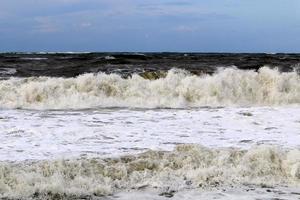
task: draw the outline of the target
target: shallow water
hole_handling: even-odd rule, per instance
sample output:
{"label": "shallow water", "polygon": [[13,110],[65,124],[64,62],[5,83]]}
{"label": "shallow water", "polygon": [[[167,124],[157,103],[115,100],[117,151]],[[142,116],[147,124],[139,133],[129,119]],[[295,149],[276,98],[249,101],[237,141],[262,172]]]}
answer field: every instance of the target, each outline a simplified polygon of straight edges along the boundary
{"label": "shallow water", "polygon": [[115,156],[140,152],[147,150],[172,150],[176,144],[199,144],[210,147],[236,147],[246,149],[255,145],[267,144],[281,146],[287,148],[300,148],[300,107],[251,107],[247,108],[228,107],[222,108],[174,109],[107,109],[72,111],[0,110],[0,140],[2,141],[0,155],[0,160],[19,161],[31,159],[47,159],[76,157]]}
{"label": "shallow water", "polygon": [[184,200],[198,199],[209,200],[269,200],[299,200],[300,196],[300,188],[267,188],[245,187],[241,188],[224,188],[214,189],[206,191],[200,190],[195,190],[183,191],[179,193],[169,194],[170,195],[161,193],[157,195],[158,191],[153,191],[145,193],[144,191],[140,191],[127,193],[119,193],[112,197],[106,197],[102,200],[115,200],[119,199],[126,200],[134,199],[155,200],[167,200],[165,199]]}
{"label": "shallow water", "polygon": [[[11,198],[56,198],[57,194],[61,198],[70,199],[86,197],[96,199],[130,199],[134,196],[144,199],[165,199],[171,196],[175,199],[270,199],[274,198],[295,199],[299,198],[300,172],[300,108],[290,106],[288,107],[237,107],[182,109],[116,109],[43,111],[31,110],[0,110],[1,143],[0,160],[0,189],[2,187],[2,195]],[[164,155],[166,151],[171,151],[170,155],[156,157],[155,155]],[[195,146],[179,147],[184,144],[195,144]],[[178,156],[172,157],[174,147],[180,148],[173,153]],[[118,159],[122,156],[134,156],[121,159],[120,164]],[[169,169],[175,162],[177,166],[183,166]],[[157,163],[165,163],[157,168]],[[232,169],[231,162],[236,163]],[[183,160],[173,160],[177,157]],[[104,197],[98,195],[113,195]],[[149,152],[144,155],[140,152]],[[155,151],[153,155],[149,150]],[[205,145],[208,149],[202,149]]]}
{"label": "shallow water", "polygon": [[172,70],[164,77],[157,80],[147,80],[136,75],[131,78],[125,79],[116,74],[87,74],[74,78],[32,77],[28,78],[10,78],[0,81],[0,198],[21,199],[168,199],[300,199],[300,193],[300,79],[296,71],[285,73],[264,67],[257,72],[232,69],[221,70],[212,76],[196,76],[183,71]]}

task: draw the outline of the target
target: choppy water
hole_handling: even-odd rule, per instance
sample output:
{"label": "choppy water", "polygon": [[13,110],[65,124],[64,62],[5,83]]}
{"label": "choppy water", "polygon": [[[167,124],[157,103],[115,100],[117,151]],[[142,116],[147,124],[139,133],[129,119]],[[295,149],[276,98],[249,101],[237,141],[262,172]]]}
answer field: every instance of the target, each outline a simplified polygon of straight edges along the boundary
{"label": "choppy water", "polygon": [[19,199],[162,199],[170,198],[177,199],[300,199],[300,78],[296,71],[280,72],[275,69],[264,67],[257,71],[248,71],[232,68],[219,70],[211,75],[193,75],[186,71],[173,69],[158,79],[150,80],[137,75],[125,79],[117,74],[85,74],[75,78],[33,77],[26,78],[12,77],[0,80],[0,198]]}

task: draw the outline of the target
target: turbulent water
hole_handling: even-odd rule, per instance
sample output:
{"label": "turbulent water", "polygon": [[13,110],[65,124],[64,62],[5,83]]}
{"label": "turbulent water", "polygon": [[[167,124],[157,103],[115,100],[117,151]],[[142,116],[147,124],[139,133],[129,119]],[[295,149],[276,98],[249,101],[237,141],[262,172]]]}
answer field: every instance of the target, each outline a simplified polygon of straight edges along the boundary
{"label": "turbulent water", "polygon": [[[177,54],[116,54],[99,56],[98,54],[52,54],[16,54],[0,56],[0,141],[0,199],[164,199],[168,198],[179,199],[300,199],[300,76],[297,63],[298,55],[269,55]],[[86,62],[94,65],[96,61],[105,68],[73,69],[76,63]],[[224,64],[240,60],[241,66],[228,66]],[[140,63],[153,64],[155,68],[141,67]],[[179,63],[173,67],[166,67],[166,62],[161,60],[169,60],[170,64]],[[217,63],[219,67],[209,68],[200,67],[205,64],[209,67]],[[274,62],[280,66],[263,66]],[[49,73],[44,69],[52,64]],[[180,67],[185,63],[193,67]],[[257,63],[263,65],[256,67]]]}
{"label": "turbulent water", "polygon": [[181,108],[207,106],[226,106],[230,105],[239,106],[267,105],[266,106],[300,104],[300,78],[297,72],[291,72],[281,73],[277,70],[264,67],[257,72],[251,71],[244,71],[236,69],[226,69],[220,70],[212,75],[206,75],[198,76],[190,74],[186,71],[173,69],[167,72],[165,77],[154,80],[148,80],[138,75],[134,75],[130,78],[125,79],[116,74],[86,74],[73,78],[58,78],[44,77],[16,78],[0,81],[0,102],[2,108],[50,109],[76,109],[102,107],[128,107],[151,108]]}
{"label": "turbulent water", "polygon": [[91,195],[99,196],[112,194],[116,191],[123,189],[137,189],[146,187],[159,188],[161,192],[172,193],[185,189],[188,189],[223,186],[244,185],[262,185],[271,186],[283,184],[299,186],[300,170],[300,150],[280,151],[271,147],[258,147],[245,151],[233,149],[221,150],[208,149],[200,146],[192,145],[178,145],[174,151],[170,152],[164,152],[152,151],[141,154],[137,156],[128,156],[115,159],[89,159],[50,161],[46,161],[34,163],[12,164],[1,164],[1,180],[2,192],[8,196],[41,196],[49,194],[72,195],[80,196]]}

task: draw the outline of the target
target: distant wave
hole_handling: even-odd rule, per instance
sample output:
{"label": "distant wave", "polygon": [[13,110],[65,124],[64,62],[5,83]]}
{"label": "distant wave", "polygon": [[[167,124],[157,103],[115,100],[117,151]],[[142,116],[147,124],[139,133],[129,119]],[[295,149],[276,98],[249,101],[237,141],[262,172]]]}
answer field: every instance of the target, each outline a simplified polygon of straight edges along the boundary
{"label": "distant wave", "polygon": [[19,59],[23,60],[46,60],[49,58],[35,57],[24,57]]}
{"label": "distant wave", "polygon": [[263,66],[258,72],[233,69],[223,69],[212,75],[204,75],[198,76],[190,74],[186,71],[175,69],[169,70],[165,77],[154,80],[148,80],[138,75],[134,75],[130,78],[125,79],[116,74],[87,74],[81,75],[75,78],[59,78],[41,77],[19,78],[12,78],[0,81],[0,108],[7,108],[50,109],[75,109],[99,107],[129,107],[152,108],[160,107],[173,108],[199,107],[202,106],[225,106],[229,105],[238,106],[251,106],[256,105],[268,106],[300,104],[300,76],[295,72],[290,72],[282,73],[275,69],[271,69]]}
{"label": "distant wave", "polygon": [[211,188],[223,186],[238,187],[243,185],[264,186],[272,187],[277,185],[300,186],[300,149],[286,150],[281,150],[277,148],[269,146],[262,146],[253,148],[249,150],[227,149],[211,149],[196,145],[178,145],[175,150],[170,152],[150,151],[142,154],[109,159],[92,159],[66,160],[13,163],[0,162],[0,198],[9,198],[66,199],[76,199],[82,197],[90,197],[109,195],[122,190],[136,190],[142,188],[156,188],[163,192],[178,191],[185,189],[206,188]]}
{"label": "distant wave", "polygon": [[0,71],[0,78],[2,74],[2,76],[5,75],[12,75],[16,73],[18,71],[14,68],[1,68]]}

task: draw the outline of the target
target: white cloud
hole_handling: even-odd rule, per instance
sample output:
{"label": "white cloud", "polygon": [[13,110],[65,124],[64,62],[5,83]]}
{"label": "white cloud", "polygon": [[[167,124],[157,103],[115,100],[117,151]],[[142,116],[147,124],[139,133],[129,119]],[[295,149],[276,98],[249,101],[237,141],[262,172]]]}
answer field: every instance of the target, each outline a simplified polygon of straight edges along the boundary
{"label": "white cloud", "polygon": [[91,27],[92,25],[92,23],[88,22],[84,22],[80,24],[80,26],[86,28],[87,27]]}
{"label": "white cloud", "polygon": [[182,25],[178,25],[180,26],[175,27],[173,30],[177,32],[194,32],[199,30],[199,28],[194,26]]}
{"label": "white cloud", "polygon": [[48,33],[52,33],[61,31],[58,24],[57,24],[49,17],[38,17],[34,19],[36,20],[37,25],[34,27],[33,32]]}
{"label": "white cloud", "polygon": [[182,4],[178,2],[173,2],[165,3],[158,2],[154,3],[148,3],[140,4],[139,8],[138,10],[149,15],[184,15],[189,14],[196,15],[205,13],[209,12],[209,9],[200,5],[201,4]]}

